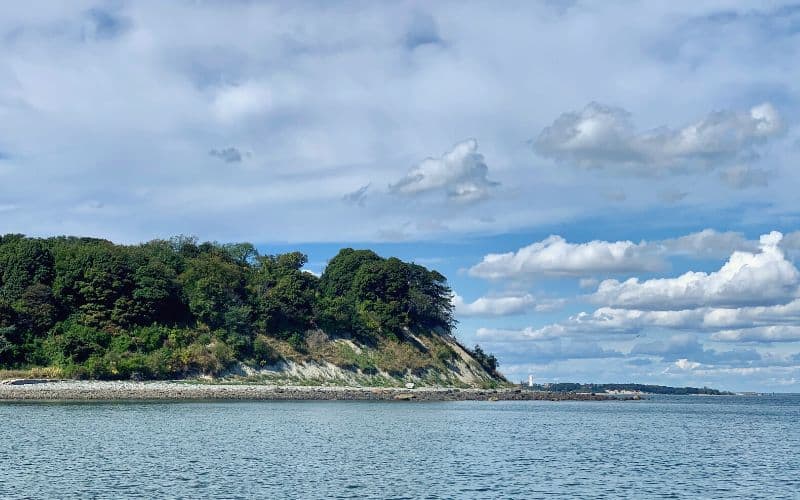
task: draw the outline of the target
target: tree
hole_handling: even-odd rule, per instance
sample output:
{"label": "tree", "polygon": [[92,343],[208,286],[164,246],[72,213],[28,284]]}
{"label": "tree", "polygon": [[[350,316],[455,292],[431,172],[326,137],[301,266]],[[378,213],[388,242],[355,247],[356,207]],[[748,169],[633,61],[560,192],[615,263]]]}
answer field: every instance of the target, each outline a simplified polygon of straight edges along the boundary
{"label": "tree", "polygon": [[486,371],[491,374],[496,374],[499,364],[497,359],[494,355],[485,353],[479,345],[475,345],[474,349],[471,352],[471,354]]}
{"label": "tree", "polygon": [[0,298],[12,303],[19,298],[27,288],[34,284],[39,283],[48,286],[52,283],[54,272],[54,259],[52,254],[42,241],[29,239],[19,235],[5,235],[0,248]]}
{"label": "tree", "polygon": [[[7,235],[0,237],[0,362],[3,366],[58,365],[71,375],[108,378],[178,375],[194,370],[213,371],[226,366],[232,359],[265,361],[278,359],[280,348],[290,346],[299,351],[309,349],[306,333],[320,327],[329,335],[353,335],[368,343],[386,338],[404,342],[407,332],[449,331],[453,327],[451,292],[443,275],[395,258],[384,259],[369,250],[343,249],[331,260],[320,279],[303,269],[309,258],[300,252],[261,256],[251,243],[198,243],[197,238],[184,236],[128,246],[94,238],[59,237],[44,239]],[[482,362],[496,367],[496,359],[479,351]]]}
{"label": "tree", "polygon": [[15,303],[14,308],[17,314],[17,324],[24,329],[38,336],[45,334],[55,323],[58,317],[58,309],[51,288],[41,283],[37,283],[26,288],[20,297]]}
{"label": "tree", "polygon": [[309,273],[301,271],[308,258],[299,251],[275,256],[258,257],[258,265],[250,276],[249,285],[261,324],[266,333],[271,333],[286,337],[294,333],[301,333],[314,325],[314,307],[316,296],[317,278]]}
{"label": "tree", "polygon": [[224,316],[230,307],[243,304],[244,285],[245,277],[241,267],[233,262],[227,257],[215,252],[201,254],[197,257],[189,260],[186,265],[186,270],[179,276],[178,281],[182,285],[191,313],[201,322],[207,325],[213,330],[224,326]]}
{"label": "tree", "polygon": [[351,248],[346,248],[339,251],[337,255],[329,261],[320,279],[319,288],[322,295],[328,297],[333,297],[342,296],[348,294],[351,290],[356,273],[362,266],[368,263],[380,261],[382,259],[371,250],[355,250]]}
{"label": "tree", "polygon": [[357,310],[361,320],[369,329],[394,336],[400,335],[403,329],[410,326],[406,300],[409,290],[409,279],[406,267],[399,259],[391,258],[390,259],[366,263],[359,268],[353,281],[353,291],[357,304]]}

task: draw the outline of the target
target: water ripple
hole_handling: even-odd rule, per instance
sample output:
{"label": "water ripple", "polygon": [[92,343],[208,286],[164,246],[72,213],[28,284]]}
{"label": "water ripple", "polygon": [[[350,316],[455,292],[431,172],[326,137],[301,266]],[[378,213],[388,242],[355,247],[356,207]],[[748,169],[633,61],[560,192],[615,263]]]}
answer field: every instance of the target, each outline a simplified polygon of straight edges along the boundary
{"label": "water ripple", "polygon": [[569,498],[797,498],[800,487],[800,429],[800,396],[749,398],[662,398],[632,403],[469,402],[402,404],[387,402],[277,402],[0,404],[0,498],[208,498]]}

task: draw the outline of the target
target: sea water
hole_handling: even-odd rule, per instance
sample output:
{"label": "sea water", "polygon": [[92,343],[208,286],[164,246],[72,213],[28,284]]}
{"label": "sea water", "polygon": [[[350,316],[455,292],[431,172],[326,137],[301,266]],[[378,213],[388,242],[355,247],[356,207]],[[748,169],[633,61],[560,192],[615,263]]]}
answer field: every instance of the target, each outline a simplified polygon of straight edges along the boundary
{"label": "sea water", "polygon": [[716,397],[683,396],[624,402],[266,402],[0,403],[0,498],[569,498],[800,498],[800,396]]}

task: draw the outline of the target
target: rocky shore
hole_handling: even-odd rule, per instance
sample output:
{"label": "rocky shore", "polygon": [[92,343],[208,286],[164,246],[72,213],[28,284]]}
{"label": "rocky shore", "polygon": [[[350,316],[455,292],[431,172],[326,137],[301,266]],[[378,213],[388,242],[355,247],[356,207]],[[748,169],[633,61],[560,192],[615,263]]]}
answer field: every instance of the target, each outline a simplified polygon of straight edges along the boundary
{"label": "rocky shore", "polygon": [[58,401],[125,400],[339,400],[424,401],[494,401],[527,400],[570,401],[595,401],[629,399],[638,399],[638,397],[615,397],[602,394],[581,394],[538,392],[516,389],[493,389],[418,388],[412,389],[390,388],[300,386],[277,386],[273,385],[196,383],[181,381],[134,382],[130,381],[76,381],[22,380],[0,381],[0,401]]}

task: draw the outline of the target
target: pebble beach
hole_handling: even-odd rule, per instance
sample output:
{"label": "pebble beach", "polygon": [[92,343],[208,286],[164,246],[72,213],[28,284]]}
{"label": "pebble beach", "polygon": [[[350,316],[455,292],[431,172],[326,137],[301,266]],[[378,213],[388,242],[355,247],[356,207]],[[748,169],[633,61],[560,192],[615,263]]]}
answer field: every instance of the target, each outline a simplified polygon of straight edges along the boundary
{"label": "pebble beach", "polygon": [[285,386],[253,384],[202,383],[182,381],[155,381],[149,382],[119,381],[37,380],[22,379],[0,381],[0,401],[42,401],[141,400],[372,400],[429,401],[505,401],[509,400],[592,401],[627,399],[600,394],[584,394],[537,392],[518,389],[471,389],[422,387],[413,389],[325,386]]}

